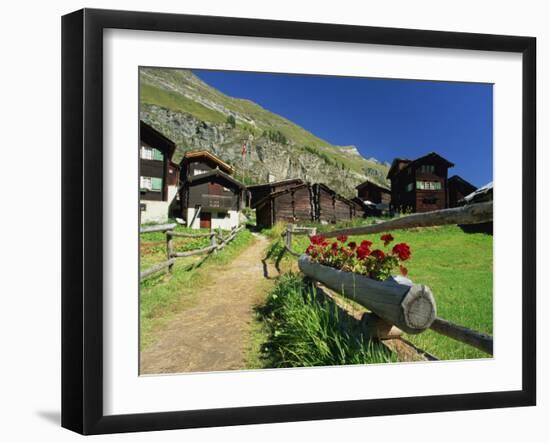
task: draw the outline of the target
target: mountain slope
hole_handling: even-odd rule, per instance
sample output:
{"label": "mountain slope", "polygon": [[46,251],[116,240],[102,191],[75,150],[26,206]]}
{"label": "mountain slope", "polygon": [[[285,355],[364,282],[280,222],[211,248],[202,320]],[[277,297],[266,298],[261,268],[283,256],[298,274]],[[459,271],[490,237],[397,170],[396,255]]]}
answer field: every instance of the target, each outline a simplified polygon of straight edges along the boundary
{"label": "mountain slope", "polygon": [[[388,166],[373,160],[365,160],[354,146],[339,147],[329,143],[279,115],[275,114],[248,100],[232,98],[209,86],[190,71],[154,68],[141,68],[140,73],[140,118],[163,133],[179,146],[175,158],[177,162],[187,150],[208,149],[235,167],[237,177],[248,183],[264,183],[270,178],[276,180],[298,177],[311,182],[322,182],[349,197],[355,195],[354,187],[367,177],[384,184]],[[243,144],[248,145],[248,154],[243,160],[242,151]]]}

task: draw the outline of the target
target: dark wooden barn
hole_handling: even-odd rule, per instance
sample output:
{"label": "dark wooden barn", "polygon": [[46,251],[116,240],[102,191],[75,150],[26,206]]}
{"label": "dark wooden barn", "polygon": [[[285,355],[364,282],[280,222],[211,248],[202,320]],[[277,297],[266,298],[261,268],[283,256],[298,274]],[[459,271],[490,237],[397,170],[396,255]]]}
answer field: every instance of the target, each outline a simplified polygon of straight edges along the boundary
{"label": "dark wooden barn", "polygon": [[249,206],[254,207],[257,203],[268,195],[277,192],[293,187],[297,185],[304,184],[304,181],[298,178],[288,179],[261,184],[246,186],[249,193]]}
{"label": "dark wooden barn", "polygon": [[389,206],[391,199],[391,191],[388,187],[372,181],[367,179],[367,180],[357,186],[356,187],[357,191],[357,195],[363,202],[367,201],[374,204],[386,204]]}
{"label": "dark wooden barn", "polygon": [[324,184],[313,184],[313,193],[315,197],[316,215],[316,220],[322,223],[335,223],[343,221],[348,221],[355,217],[363,216],[363,212],[356,203],[340,195]]}
{"label": "dark wooden barn", "polygon": [[266,195],[252,206],[256,211],[256,221],[258,226],[265,228],[269,228],[278,222],[293,223],[297,221],[306,221],[310,222],[315,220],[315,211],[313,189],[309,184],[301,183]]}
{"label": "dark wooden barn", "polygon": [[424,212],[442,209],[449,207],[447,172],[449,168],[455,165],[434,152],[414,160],[401,159],[397,158],[393,161],[387,176],[391,181],[391,201],[390,210],[398,212]]}
{"label": "dark wooden barn", "polygon": [[229,165],[208,151],[193,151],[185,154],[180,164],[179,208],[181,216],[186,222],[188,227],[215,229],[215,228],[230,229],[239,225],[239,215],[245,203],[246,187],[230,175],[234,171]]}
{"label": "dark wooden barn", "polygon": [[474,192],[477,188],[473,185],[465,180],[461,176],[455,175],[448,179],[449,201],[449,207],[455,207],[460,206],[464,203],[459,203],[468,195]]}
{"label": "dark wooden barn", "polygon": [[266,195],[253,206],[256,211],[256,218],[258,226],[268,228],[279,222],[287,223],[304,222],[310,222],[333,223],[350,220],[355,217],[363,217],[364,209],[361,204],[344,198],[325,185],[321,184],[309,184],[303,182]]}
{"label": "dark wooden barn", "polygon": [[140,120],[140,159],[139,170],[140,182],[139,186],[140,192],[140,222],[164,221],[168,218],[168,209],[177,192],[179,177],[179,166],[171,161],[177,145],[153,127]]}

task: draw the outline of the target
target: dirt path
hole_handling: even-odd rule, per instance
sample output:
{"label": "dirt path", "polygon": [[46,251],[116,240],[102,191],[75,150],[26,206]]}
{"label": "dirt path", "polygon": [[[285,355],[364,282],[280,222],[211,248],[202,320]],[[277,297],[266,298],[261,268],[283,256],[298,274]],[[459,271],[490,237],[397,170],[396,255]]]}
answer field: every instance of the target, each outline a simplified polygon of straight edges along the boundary
{"label": "dirt path", "polygon": [[246,348],[249,338],[254,306],[262,301],[271,284],[268,278],[262,260],[269,242],[264,236],[255,235],[255,242],[230,263],[213,271],[208,285],[200,289],[200,299],[197,305],[181,312],[160,331],[155,342],[141,353],[140,369],[142,374],[174,373],[183,372],[216,371],[236,369],[244,369],[246,362]]}

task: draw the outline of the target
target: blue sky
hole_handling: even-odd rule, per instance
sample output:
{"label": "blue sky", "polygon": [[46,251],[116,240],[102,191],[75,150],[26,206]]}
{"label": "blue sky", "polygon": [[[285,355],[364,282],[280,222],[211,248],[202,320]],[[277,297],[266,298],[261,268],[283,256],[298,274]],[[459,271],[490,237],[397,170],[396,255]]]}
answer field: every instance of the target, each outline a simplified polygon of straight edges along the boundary
{"label": "blue sky", "polygon": [[484,84],[336,77],[193,70],[193,72],[210,85],[230,96],[252,100],[270,111],[281,115],[333,144],[342,145],[355,145],[365,158],[374,157],[381,161],[391,162],[395,157],[416,158],[434,150],[456,165],[449,170],[449,176],[457,174],[479,187],[492,180],[493,112],[493,85]]}

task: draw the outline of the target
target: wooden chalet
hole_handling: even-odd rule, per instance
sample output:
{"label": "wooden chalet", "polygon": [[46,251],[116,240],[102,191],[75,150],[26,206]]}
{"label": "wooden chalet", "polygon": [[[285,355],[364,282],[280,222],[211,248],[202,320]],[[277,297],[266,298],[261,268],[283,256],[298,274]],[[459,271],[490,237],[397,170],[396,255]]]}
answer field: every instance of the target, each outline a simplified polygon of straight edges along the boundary
{"label": "wooden chalet", "polygon": [[169,207],[177,193],[179,178],[179,166],[171,161],[176,148],[176,144],[152,127],[140,120],[140,163],[139,167],[140,183],[140,223],[165,221],[168,217]]}
{"label": "wooden chalet", "polygon": [[323,184],[315,184],[313,185],[316,202],[316,220],[322,223],[334,223],[351,220],[352,218],[364,215],[357,204],[346,198],[338,194],[334,190]]}
{"label": "wooden chalet", "polygon": [[249,193],[249,206],[254,207],[257,203],[268,195],[302,184],[304,184],[304,180],[297,178],[292,179],[288,179],[261,184],[248,186],[247,189]]}
{"label": "wooden chalet", "polygon": [[350,220],[354,217],[363,216],[364,212],[363,207],[359,204],[341,196],[324,184],[310,184],[301,182],[292,186],[286,186],[281,190],[266,195],[252,206],[256,211],[256,218],[258,226],[268,228],[279,222],[287,223],[304,222],[334,223],[346,220]]}
{"label": "wooden chalet", "polygon": [[193,228],[222,229],[230,229],[239,225],[239,219],[240,213],[245,203],[246,187],[232,176],[233,171],[232,167],[208,151],[192,151],[185,154],[180,164],[180,181],[178,210],[188,226]]}
{"label": "wooden chalet", "polygon": [[458,203],[462,202],[465,197],[474,192],[477,188],[473,185],[465,180],[461,176],[455,175],[448,179],[449,201],[449,207],[455,207],[460,206],[464,203]]}
{"label": "wooden chalet", "polygon": [[288,186],[278,191],[267,194],[261,199],[256,201],[251,207],[256,210],[256,222],[258,226],[265,228],[269,228],[278,222],[293,223],[297,221],[315,221],[315,210],[314,199],[312,187],[308,184],[303,182],[292,186]]}
{"label": "wooden chalet", "polygon": [[368,179],[357,186],[356,185],[357,195],[363,202],[369,202],[375,204],[385,204],[389,206],[391,199],[391,191],[389,187],[379,184]]}
{"label": "wooden chalet", "polygon": [[391,199],[390,210],[400,212],[424,212],[442,209],[449,207],[447,172],[449,168],[455,165],[434,152],[414,160],[395,158],[386,177],[391,180]]}

